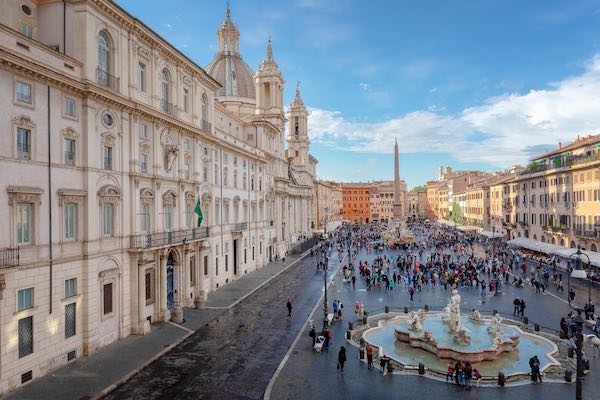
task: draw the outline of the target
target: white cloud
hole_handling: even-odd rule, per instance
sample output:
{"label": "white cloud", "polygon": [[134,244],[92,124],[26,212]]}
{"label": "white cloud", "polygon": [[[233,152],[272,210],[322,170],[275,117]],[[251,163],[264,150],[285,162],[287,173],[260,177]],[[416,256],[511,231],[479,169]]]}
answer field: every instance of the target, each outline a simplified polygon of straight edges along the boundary
{"label": "white cloud", "polygon": [[454,115],[443,114],[444,109],[436,106],[377,122],[356,122],[345,119],[340,112],[312,108],[310,119],[310,131],[311,139],[331,147],[357,152],[392,153],[394,138],[398,138],[401,151],[406,153],[427,152],[447,153],[464,162],[484,162],[504,168],[517,163],[525,164],[530,157],[538,154],[541,146],[553,147],[561,140],[564,144],[580,135],[600,133],[600,54],[592,58],[580,75],[549,84],[547,89],[530,91],[522,94],[512,93],[488,99],[482,104],[468,108]]}

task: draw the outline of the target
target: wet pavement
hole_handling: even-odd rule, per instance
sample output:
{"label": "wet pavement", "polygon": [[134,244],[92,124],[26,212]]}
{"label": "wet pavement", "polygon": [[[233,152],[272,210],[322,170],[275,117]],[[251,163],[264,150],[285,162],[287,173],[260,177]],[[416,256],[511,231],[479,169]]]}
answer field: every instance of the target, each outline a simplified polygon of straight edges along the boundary
{"label": "wet pavement", "polygon": [[[227,311],[217,319],[201,328],[175,348],[149,365],[106,397],[106,399],[260,399],[275,370],[312,310],[322,291],[323,285],[323,275],[315,271],[315,259],[309,256]],[[293,318],[288,321],[286,305],[289,296],[293,304]],[[340,265],[337,256],[330,259],[330,275]]]}
{"label": "wet pavement", "polygon": [[[517,398],[528,399],[542,398],[547,400],[571,398],[575,396],[575,384],[557,383],[545,383],[541,385],[528,384],[512,387],[484,387],[467,392],[454,385],[414,375],[392,375],[382,376],[377,369],[368,371],[366,364],[358,360],[358,349],[347,342],[344,337],[348,320],[355,320],[354,301],[362,301],[370,314],[382,313],[386,304],[397,311],[407,306],[413,309],[423,308],[426,304],[437,310],[448,302],[451,290],[446,291],[441,287],[427,287],[415,294],[415,303],[409,303],[408,290],[397,286],[393,293],[386,293],[384,289],[375,289],[367,291],[363,279],[357,280],[356,290],[338,278],[331,298],[340,299],[346,306],[345,321],[334,324],[332,350],[328,353],[317,354],[312,351],[309,337],[301,338],[274,384],[269,399],[381,399],[393,397],[403,398],[466,399],[513,399]],[[524,298],[527,305],[525,314],[530,320],[530,324],[536,322],[543,326],[544,331],[552,332],[559,329],[560,317],[571,311],[565,302],[550,295],[536,294],[532,287],[517,288],[507,284],[500,295],[486,298],[486,304],[481,303],[480,290],[476,288],[465,288],[460,290],[463,309],[477,308],[487,315],[496,309],[509,318],[512,314],[514,297]],[[590,359],[592,372],[585,378],[583,386],[583,399],[597,399],[600,388],[600,382],[597,378],[600,367],[600,358],[592,358],[592,348],[587,343],[585,349]],[[336,368],[338,350],[342,344],[346,347],[348,360],[343,377]],[[372,259],[380,254],[362,252],[358,260]]]}

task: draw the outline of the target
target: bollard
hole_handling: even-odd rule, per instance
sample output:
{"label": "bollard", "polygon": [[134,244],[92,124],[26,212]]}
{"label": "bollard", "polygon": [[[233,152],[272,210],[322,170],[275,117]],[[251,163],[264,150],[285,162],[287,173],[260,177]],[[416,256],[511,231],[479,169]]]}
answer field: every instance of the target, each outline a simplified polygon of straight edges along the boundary
{"label": "bollard", "polygon": [[429,306],[427,304],[424,306],[424,309],[427,313],[429,310]]}
{"label": "bollard", "polygon": [[541,331],[540,330],[540,325],[538,323],[534,323],[534,330],[537,332]]}
{"label": "bollard", "polygon": [[524,316],[523,319],[523,323],[526,325],[528,325],[529,321],[527,316]]}
{"label": "bollard", "polygon": [[349,341],[351,338],[351,331],[349,330],[348,329],[346,333],[346,337]]}
{"label": "bollard", "polygon": [[348,323],[348,328],[350,331],[353,330],[353,323],[354,322],[350,321]]}
{"label": "bollard", "polygon": [[360,360],[364,360],[365,356],[365,352],[364,348],[361,347],[361,348],[359,352],[359,358]]}
{"label": "bollard", "polygon": [[409,311],[407,306],[405,306],[404,309],[404,313],[407,314],[408,314]]}
{"label": "bollard", "polygon": [[385,313],[389,313],[389,306],[387,305],[385,305],[384,310]]}
{"label": "bollard", "polygon": [[424,375],[425,373],[425,367],[423,363],[419,363],[418,368],[419,375]]}
{"label": "bollard", "polygon": [[573,371],[569,369],[565,370],[564,378],[566,382],[572,382],[572,379]]}
{"label": "bollard", "polygon": [[503,372],[499,372],[498,377],[498,384],[499,386],[504,387],[505,383],[505,376]]}
{"label": "bollard", "polygon": [[367,316],[365,312],[365,316],[364,314],[362,320],[363,325],[366,325],[367,323]]}
{"label": "bollard", "polygon": [[568,349],[568,358],[574,358],[574,349],[570,347]]}
{"label": "bollard", "polygon": [[492,314],[494,316],[499,312],[495,309],[493,309]]}

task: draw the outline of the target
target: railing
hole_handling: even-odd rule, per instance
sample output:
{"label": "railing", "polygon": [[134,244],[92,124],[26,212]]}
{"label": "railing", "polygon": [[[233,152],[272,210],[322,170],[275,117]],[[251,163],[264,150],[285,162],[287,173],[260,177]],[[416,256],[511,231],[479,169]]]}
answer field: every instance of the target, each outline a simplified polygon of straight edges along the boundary
{"label": "railing", "polygon": [[185,241],[192,241],[207,238],[209,235],[209,231],[207,227],[201,227],[199,228],[194,228],[177,231],[135,235],[130,236],[130,247],[134,249],[145,249],[170,245],[175,245],[183,243]]}
{"label": "railing", "polygon": [[162,111],[170,115],[175,116],[176,116],[177,112],[177,107],[174,105],[163,99],[162,99],[160,103],[160,107]]}
{"label": "railing", "polygon": [[600,238],[600,231],[598,230],[592,230],[574,229],[575,236],[582,238]]}
{"label": "railing", "polygon": [[569,227],[565,225],[555,226],[550,225],[546,225],[542,227],[542,230],[549,232],[558,233],[566,233],[569,231]]}
{"label": "railing", "polygon": [[118,78],[99,68],[97,68],[97,83],[102,86],[109,88],[115,91],[119,91],[119,78]]}
{"label": "railing", "polygon": [[20,256],[20,250],[17,246],[17,248],[6,248],[0,250],[0,268],[11,268],[19,266]]}
{"label": "railing", "polygon": [[248,223],[246,222],[240,222],[242,223],[237,223],[233,224],[232,231],[237,231],[246,230],[248,227]]}
{"label": "railing", "polygon": [[208,121],[202,120],[202,130],[208,133],[211,133],[212,131],[212,125]]}

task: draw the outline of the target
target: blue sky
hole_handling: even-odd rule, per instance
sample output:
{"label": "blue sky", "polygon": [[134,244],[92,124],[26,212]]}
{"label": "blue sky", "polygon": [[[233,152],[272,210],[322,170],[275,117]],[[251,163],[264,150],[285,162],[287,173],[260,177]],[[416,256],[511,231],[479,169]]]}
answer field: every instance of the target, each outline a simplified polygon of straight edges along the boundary
{"label": "blue sky", "polygon": [[[439,165],[450,165],[457,169],[481,169],[491,171],[525,163],[532,156],[582,135],[600,133],[600,0],[545,1],[501,0],[412,1],[354,0],[231,0],[232,17],[241,32],[241,53],[250,66],[256,68],[262,59],[268,34],[272,35],[274,55],[286,79],[286,97],[288,105],[293,97],[296,80],[300,80],[304,102],[311,110],[309,130],[312,154],[319,158],[318,173],[322,178],[349,181],[393,178],[393,141],[398,138],[401,174],[411,188],[436,177]],[[205,66],[215,55],[216,31],[225,17],[226,0],[117,0],[118,4],[149,26],[200,65]]]}

